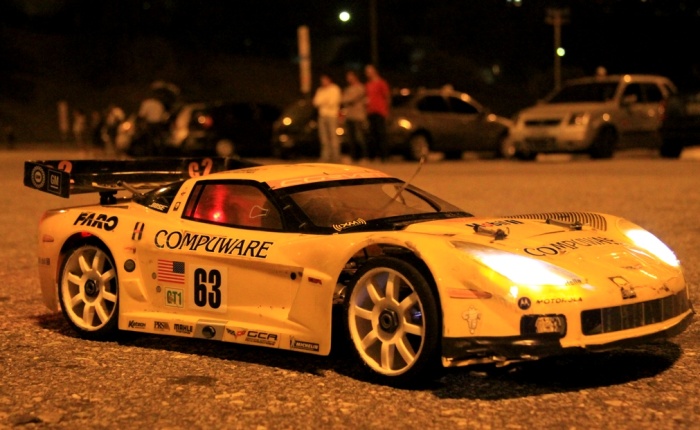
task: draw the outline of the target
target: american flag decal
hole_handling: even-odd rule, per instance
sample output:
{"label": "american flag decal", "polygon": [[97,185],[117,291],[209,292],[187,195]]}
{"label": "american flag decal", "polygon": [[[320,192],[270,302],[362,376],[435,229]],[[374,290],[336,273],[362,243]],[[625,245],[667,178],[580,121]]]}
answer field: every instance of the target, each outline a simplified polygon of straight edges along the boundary
{"label": "american flag decal", "polygon": [[158,281],[180,284],[185,284],[185,263],[180,261],[164,260],[158,259],[157,275]]}

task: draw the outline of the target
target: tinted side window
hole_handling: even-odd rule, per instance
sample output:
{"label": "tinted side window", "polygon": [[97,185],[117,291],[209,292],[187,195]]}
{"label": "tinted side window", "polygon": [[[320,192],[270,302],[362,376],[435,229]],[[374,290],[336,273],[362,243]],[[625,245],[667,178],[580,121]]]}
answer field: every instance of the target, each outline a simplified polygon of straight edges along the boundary
{"label": "tinted side window", "polygon": [[417,106],[420,111],[429,112],[449,112],[449,107],[446,100],[441,96],[425,96],[418,102]]}
{"label": "tinted side window", "polygon": [[628,84],[624,91],[623,96],[624,97],[626,97],[632,95],[636,96],[636,101],[640,102],[644,100],[641,85],[637,83]]}
{"label": "tinted side window", "polygon": [[183,217],[191,220],[228,226],[247,227],[280,230],[282,226],[280,215],[276,208],[268,200],[264,193],[259,189],[250,185],[235,183],[207,183],[193,191],[191,199],[188,203]]}
{"label": "tinted side window", "polygon": [[645,84],[644,87],[646,99],[644,99],[648,102],[661,102],[663,99],[663,95],[660,89],[657,85],[653,84]]}
{"label": "tinted side window", "polygon": [[452,108],[452,111],[457,113],[464,114],[477,114],[478,110],[475,106],[459,98],[455,97],[450,97],[450,104]]}

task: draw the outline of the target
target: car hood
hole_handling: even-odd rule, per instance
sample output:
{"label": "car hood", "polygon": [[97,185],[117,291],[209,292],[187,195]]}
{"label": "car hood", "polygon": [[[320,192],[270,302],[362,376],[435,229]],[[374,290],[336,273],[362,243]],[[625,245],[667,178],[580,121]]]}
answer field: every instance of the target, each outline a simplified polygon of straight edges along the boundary
{"label": "car hood", "polygon": [[530,270],[532,261],[536,260],[547,266],[563,269],[561,275],[578,283],[598,283],[611,284],[611,280],[618,277],[636,285],[656,285],[662,280],[680,276],[680,269],[672,263],[665,262],[650,250],[637,244],[624,233],[625,229],[642,230],[630,222],[610,215],[582,214],[582,220],[587,216],[598,215],[591,224],[585,224],[579,229],[574,225],[565,222],[547,221],[544,215],[540,220],[528,219],[529,215],[510,218],[464,218],[420,223],[409,226],[406,231],[446,237],[454,247],[471,256],[496,256],[515,265],[522,263],[524,272]]}
{"label": "car hood", "polygon": [[574,112],[589,112],[595,109],[601,108],[604,104],[600,103],[586,102],[580,103],[554,103],[550,104],[546,103],[538,104],[520,111],[518,115],[519,118],[528,117],[557,116],[561,116],[567,113]]}

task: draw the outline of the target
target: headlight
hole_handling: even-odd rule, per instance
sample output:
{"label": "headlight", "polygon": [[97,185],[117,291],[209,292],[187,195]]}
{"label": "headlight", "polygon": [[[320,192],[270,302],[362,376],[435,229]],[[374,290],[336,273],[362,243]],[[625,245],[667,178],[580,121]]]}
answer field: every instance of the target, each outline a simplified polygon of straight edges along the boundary
{"label": "headlight", "polygon": [[665,263],[673,267],[679,267],[680,263],[675,254],[671,249],[653,234],[630,221],[625,219],[618,219],[617,226],[621,232],[631,240],[638,247],[650,253]]}
{"label": "headlight", "polygon": [[453,245],[467,253],[473,258],[492,270],[507,278],[516,284],[529,287],[544,286],[559,286],[564,287],[583,283],[581,279],[573,273],[549,263],[531,258],[494,249],[464,242],[454,241]]}
{"label": "headlight", "polygon": [[674,252],[658,238],[646,230],[639,228],[625,231],[625,235],[631,239],[636,245],[652,254],[664,262],[674,267],[679,267],[680,264]]}
{"label": "headlight", "polygon": [[584,126],[588,124],[590,118],[588,114],[583,112],[580,112],[576,113],[572,113],[572,114],[569,120],[569,125]]}
{"label": "headlight", "polygon": [[411,130],[413,127],[411,121],[405,118],[400,118],[397,120],[397,124],[398,126],[407,130]]}

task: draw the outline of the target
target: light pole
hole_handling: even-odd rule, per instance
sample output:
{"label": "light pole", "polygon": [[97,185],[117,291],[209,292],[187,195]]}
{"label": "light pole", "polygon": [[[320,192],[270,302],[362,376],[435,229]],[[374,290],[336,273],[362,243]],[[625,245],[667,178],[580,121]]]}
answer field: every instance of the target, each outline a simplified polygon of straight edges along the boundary
{"label": "light pole", "polygon": [[379,61],[378,52],[377,29],[377,19],[376,0],[370,0],[370,27],[371,61],[375,66],[375,67],[379,67],[378,63]]}
{"label": "light pole", "polygon": [[560,53],[561,43],[561,26],[568,23],[569,17],[569,9],[548,8],[545,20],[546,23],[553,26],[554,30],[554,47],[553,51],[554,55],[554,77],[555,89],[559,90],[561,86],[561,57]]}

